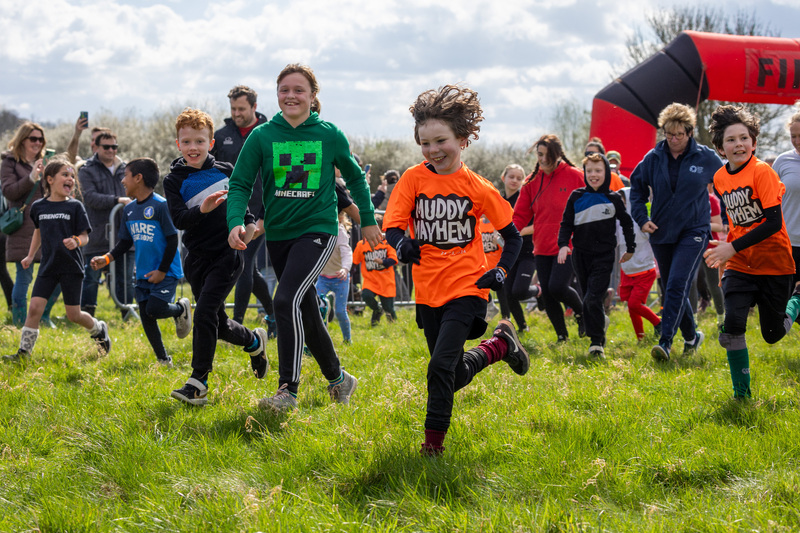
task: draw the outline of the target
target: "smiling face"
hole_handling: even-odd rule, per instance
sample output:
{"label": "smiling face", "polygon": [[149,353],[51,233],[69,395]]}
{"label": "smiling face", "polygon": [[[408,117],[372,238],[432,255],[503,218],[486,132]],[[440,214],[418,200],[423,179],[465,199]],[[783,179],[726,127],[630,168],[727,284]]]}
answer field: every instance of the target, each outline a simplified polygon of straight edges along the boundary
{"label": "smiling face", "polygon": [[432,119],[418,125],[419,142],[423,157],[434,166],[437,173],[443,175],[451,174],[459,170],[462,164],[460,159],[462,148],[466,144],[466,139],[458,139],[450,127],[440,120]]}
{"label": "smiling face", "polygon": [[63,201],[69,198],[75,185],[75,180],[74,169],[68,165],[63,165],[56,173],[55,175],[47,177],[50,193],[50,197],[52,201]]}
{"label": "smiling face", "polygon": [[26,161],[30,162],[34,162],[44,150],[45,142],[44,134],[41,130],[33,129],[23,141],[23,145]]}
{"label": "smiling face", "polygon": [[722,143],[722,152],[729,162],[731,171],[739,168],[747,162],[753,154],[755,147],[755,143],[750,134],[749,129],[743,124],[739,123],[728,126],[724,131]]}
{"label": "smiling face", "polygon": [[586,183],[596,191],[601,187],[605,180],[605,164],[601,161],[586,161],[584,166]]}
{"label": "smiling face", "polygon": [[126,167],[123,177],[121,182],[125,190],[126,196],[133,198],[138,198],[139,188],[142,183],[142,175],[138,173],[138,179],[132,175],[130,170]]}
{"label": "smiling face", "polygon": [[279,81],[277,91],[278,103],[284,117],[291,125],[295,127],[301,124],[309,117],[311,105],[316,95],[311,89],[311,85],[309,81],[303,74],[295,72],[285,76]]}
{"label": "smiling face", "polygon": [[521,187],[525,176],[523,171],[517,168],[509,168],[501,178],[502,182],[504,183],[506,194],[509,196],[515,194]]}
{"label": "smiling face", "polygon": [[791,140],[792,145],[800,155],[800,121],[796,121],[792,123],[789,129]]}
{"label": "smiling face", "polygon": [[234,99],[230,99],[231,117],[238,128],[246,128],[256,123],[256,111],[257,103],[251,106],[246,95],[244,95]]}
{"label": "smiling face", "polygon": [[176,143],[188,166],[199,169],[203,166],[208,156],[209,150],[214,146],[214,141],[210,136],[209,130],[205,128],[201,129],[196,129],[186,126],[178,129],[178,136]]}
{"label": "smiling face", "polygon": [[556,167],[558,161],[550,161],[547,148],[545,145],[539,144],[536,149],[537,158],[540,170],[545,174],[549,174],[553,172]]}

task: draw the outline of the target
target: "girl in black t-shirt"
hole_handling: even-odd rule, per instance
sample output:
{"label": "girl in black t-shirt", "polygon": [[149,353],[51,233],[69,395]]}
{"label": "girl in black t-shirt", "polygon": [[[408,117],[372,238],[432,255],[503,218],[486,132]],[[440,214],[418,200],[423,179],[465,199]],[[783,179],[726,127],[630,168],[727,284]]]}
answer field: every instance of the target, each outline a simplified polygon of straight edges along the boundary
{"label": "girl in black t-shirt", "polygon": [[91,227],[83,205],[71,196],[76,185],[75,168],[66,160],[53,160],[44,170],[45,197],[33,203],[29,212],[35,228],[28,254],[22,261],[23,268],[29,268],[40,245],[42,249],[42,258],[33,289],[27,318],[21,334],[20,347],[17,353],[3,357],[8,360],[21,360],[30,356],[39,333],[38,325],[48,299],[57,285],[61,284],[67,319],[88,329],[91,336],[105,353],[109,352],[111,343],[106,323],[98,320],[80,309],[80,302],[84,269],[84,262],[80,247],[86,245]]}

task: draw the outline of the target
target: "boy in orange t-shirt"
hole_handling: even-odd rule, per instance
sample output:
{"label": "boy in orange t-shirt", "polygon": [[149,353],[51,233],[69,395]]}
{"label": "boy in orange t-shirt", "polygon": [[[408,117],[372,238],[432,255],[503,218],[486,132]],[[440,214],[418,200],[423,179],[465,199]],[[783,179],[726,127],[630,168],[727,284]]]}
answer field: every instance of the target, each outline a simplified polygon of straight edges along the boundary
{"label": "boy in orange t-shirt", "polygon": [[[413,272],[418,325],[423,329],[431,356],[428,368],[428,398],[425,425],[425,440],[420,451],[425,455],[439,455],[444,452],[443,442],[449,428],[455,391],[469,384],[474,376],[490,364],[504,359],[515,372],[523,376],[529,368],[529,357],[509,320],[501,320],[490,339],[465,352],[465,340],[481,337],[486,329],[485,319],[489,289],[499,290],[521,247],[522,240],[512,222],[513,210],[490,182],[471,171],[461,161],[461,151],[469,145],[471,137],[477,139],[482,113],[477,93],[465,87],[448,85],[421,93],[410,109],[415,121],[415,138],[426,160],[406,171],[396,185],[388,205],[384,220],[386,239],[396,250],[400,262],[414,263]],[[506,242],[497,267],[488,270],[479,225],[483,213],[490,219]],[[410,228],[410,238],[404,234]]]}
{"label": "boy in orange t-shirt", "polygon": [[725,322],[718,339],[727,352],[735,398],[740,399],[751,397],[749,358],[745,335],[749,310],[754,305],[758,305],[762,336],[767,343],[773,344],[785,336],[800,312],[800,296],[796,287],[792,295],[793,276],[795,271],[791,245],[781,211],[781,203],[785,187],[770,166],[755,157],[756,139],[760,129],[758,119],[740,106],[724,105],[718,107],[712,115],[710,129],[714,146],[729,162],[714,175],[714,186],[725,203],[730,228],[727,241],[707,250],[704,254],[708,266],[724,269],[722,284],[725,303]]}
{"label": "boy in orange t-shirt", "polygon": [[[353,253],[353,264],[359,264],[362,277],[362,297],[367,305],[373,312],[371,320],[371,326],[377,326],[381,316],[385,313],[388,321],[393,322],[396,318],[396,313],[394,307],[394,299],[396,295],[396,286],[394,265],[398,264],[396,251],[383,239],[373,250],[366,240],[359,241]],[[380,304],[377,300],[376,296],[380,298]]]}

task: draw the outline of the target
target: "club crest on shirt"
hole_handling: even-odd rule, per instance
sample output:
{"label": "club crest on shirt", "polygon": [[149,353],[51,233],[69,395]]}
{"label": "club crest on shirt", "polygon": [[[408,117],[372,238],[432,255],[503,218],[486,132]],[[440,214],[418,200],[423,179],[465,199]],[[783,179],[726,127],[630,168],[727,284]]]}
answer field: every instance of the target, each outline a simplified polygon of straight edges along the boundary
{"label": "club crest on shirt", "polygon": [[430,244],[441,249],[449,249],[457,247],[464,247],[475,238],[477,222],[476,217],[469,214],[473,207],[472,199],[452,194],[446,196],[436,195],[430,198],[423,194],[416,197],[414,218],[415,224],[415,238],[422,244]]}
{"label": "club crest on shirt", "polygon": [[747,186],[722,193],[722,198],[727,210],[727,215],[731,222],[736,225],[742,227],[747,227],[762,220],[764,216],[762,205],[759,198],[753,198],[753,190],[751,186]]}
{"label": "club crest on shirt", "polygon": [[154,215],[154,209],[152,206],[148,206],[144,209],[143,214],[144,218],[149,220],[150,218],[151,220]]}

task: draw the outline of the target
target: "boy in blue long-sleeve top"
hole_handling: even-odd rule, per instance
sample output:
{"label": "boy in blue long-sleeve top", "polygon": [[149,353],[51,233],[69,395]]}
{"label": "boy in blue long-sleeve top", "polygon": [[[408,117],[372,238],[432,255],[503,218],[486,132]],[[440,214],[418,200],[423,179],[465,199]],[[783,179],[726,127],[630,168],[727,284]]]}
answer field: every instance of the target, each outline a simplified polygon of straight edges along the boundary
{"label": "boy in blue long-sleeve top", "polygon": [[573,267],[583,292],[583,313],[586,332],[591,341],[589,357],[604,359],[605,334],[608,320],[605,314],[603,302],[609,284],[615,258],[616,238],[616,220],[620,222],[626,242],[626,252],[619,262],[626,262],[635,252],[635,238],[632,219],[626,210],[621,196],[609,189],[611,174],[609,162],[601,153],[593,153],[583,159],[585,187],[574,190],[570,196],[564,211],[558,238],[559,253],[557,260],[562,265],[570,252],[570,237],[572,241]]}

